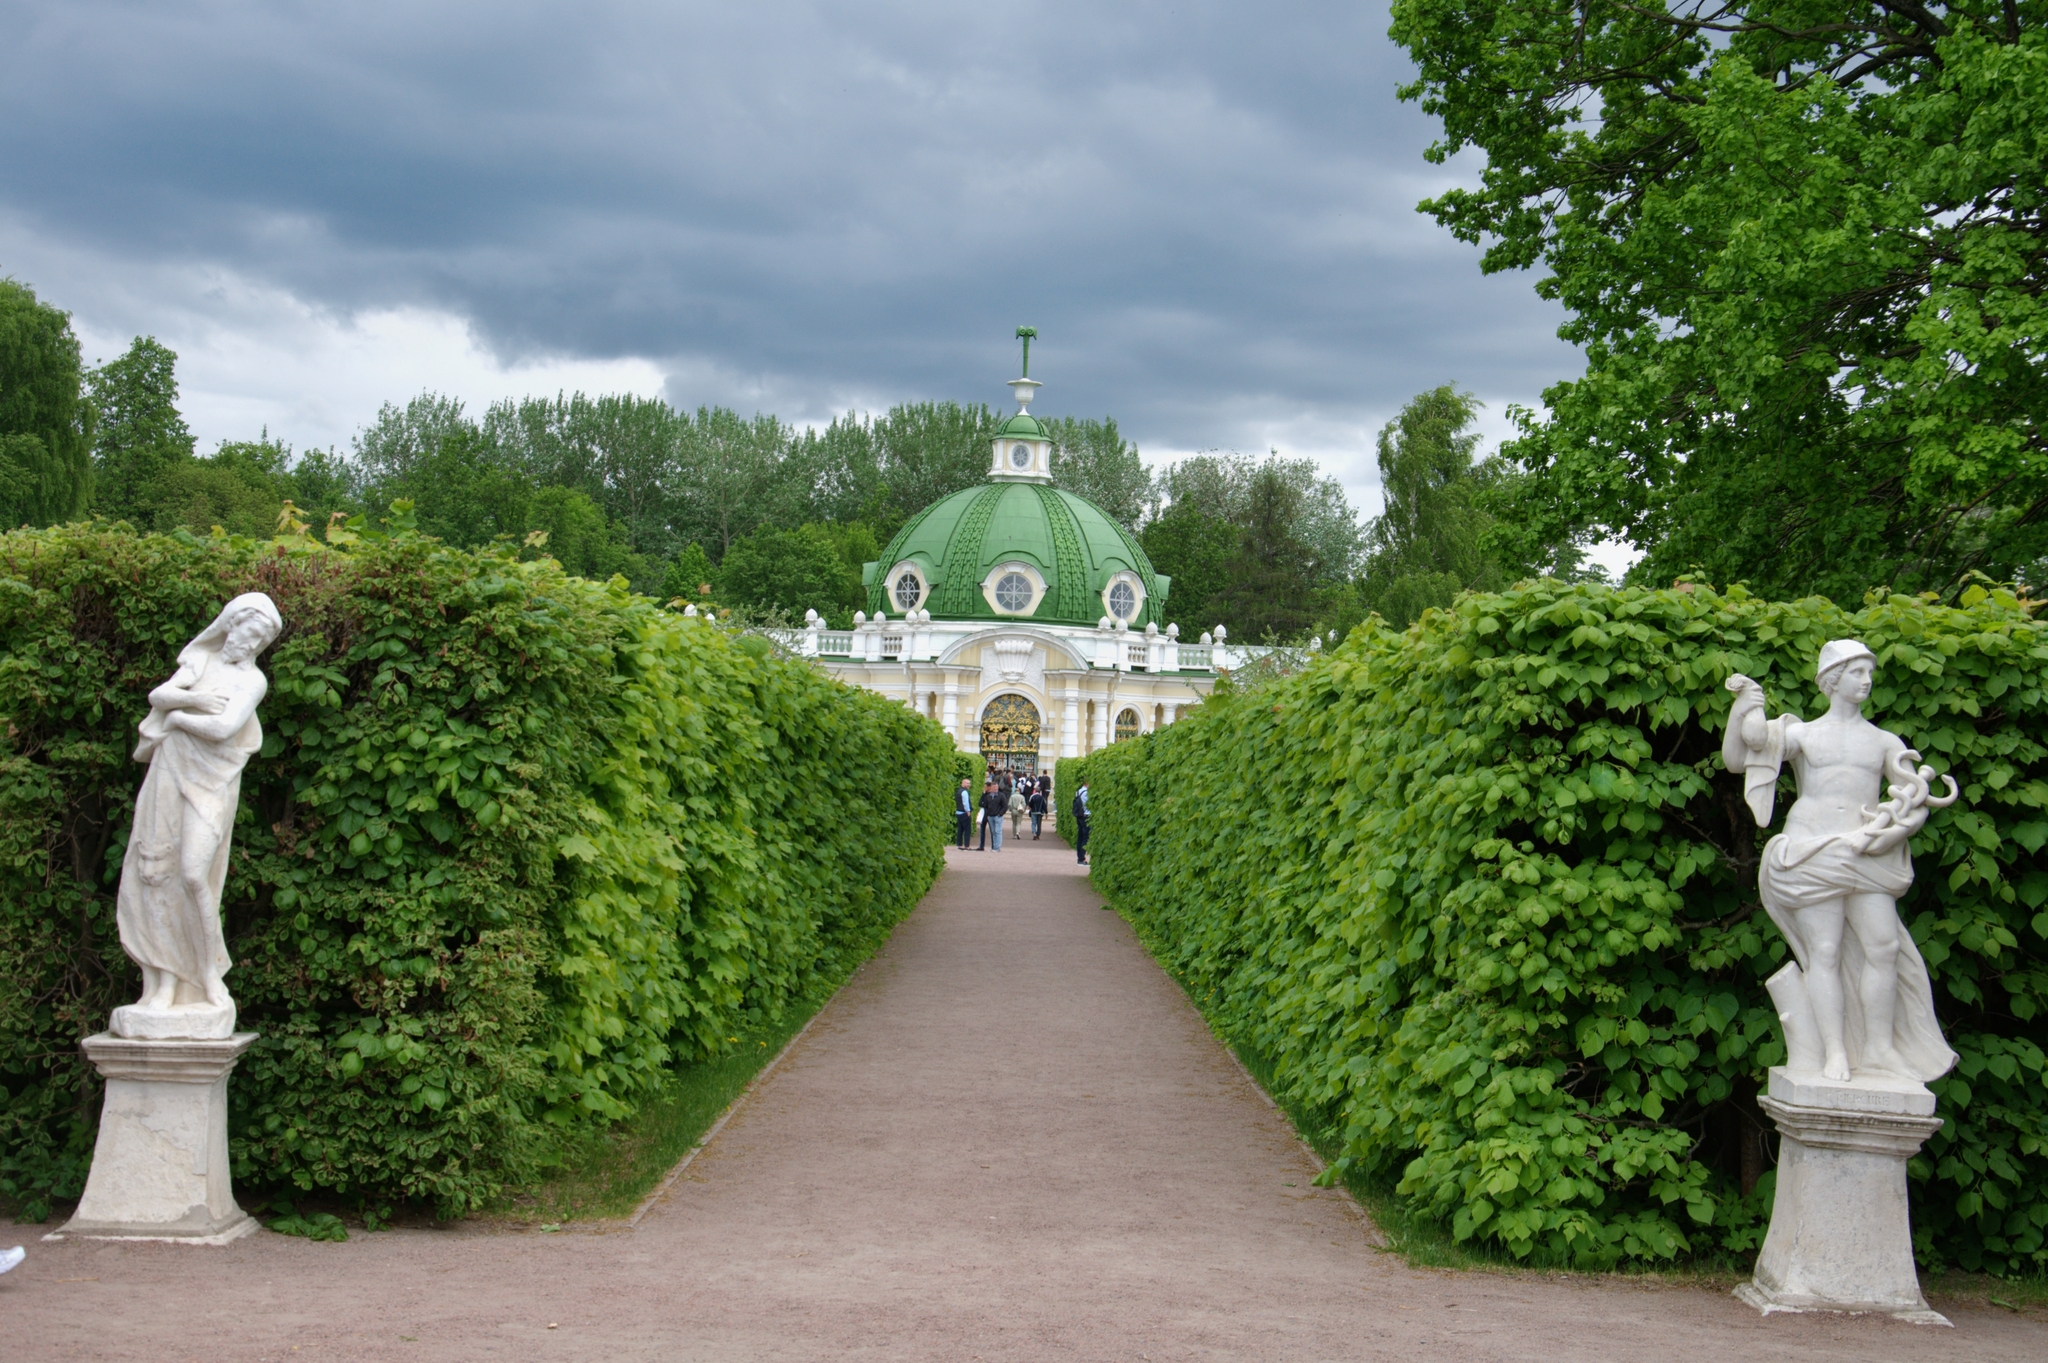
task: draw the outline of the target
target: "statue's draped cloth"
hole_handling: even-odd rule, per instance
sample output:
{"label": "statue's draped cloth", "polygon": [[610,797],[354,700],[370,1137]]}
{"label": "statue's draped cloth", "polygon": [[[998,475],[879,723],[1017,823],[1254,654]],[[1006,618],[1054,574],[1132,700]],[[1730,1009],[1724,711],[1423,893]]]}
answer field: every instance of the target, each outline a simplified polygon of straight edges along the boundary
{"label": "statue's draped cloth", "polygon": [[[233,737],[217,743],[168,724],[166,713],[153,709],[139,726],[140,740],[133,757],[149,765],[138,799],[117,898],[117,924],[122,947],[133,960],[197,985],[222,978],[230,967],[219,908],[227,868],[242,771],[249,757],[262,748],[262,730],[254,715]],[[218,653],[230,619],[253,595],[232,602],[217,621],[181,652],[174,684],[197,692],[225,694],[209,684],[209,672],[222,667]],[[181,848],[197,835],[209,838],[215,847],[206,875],[207,903],[193,903],[180,872]],[[267,598],[256,598],[275,620],[276,613]]]}
{"label": "statue's draped cloth", "polygon": [[[1882,894],[1895,903],[1910,889],[1914,879],[1908,847],[1904,842],[1876,856],[1856,851],[1857,833],[1797,838],[1782,832],[1768,840],[1763,855],[1758,884],[1766,911],[1787,939],[1803,972],[1812,975],[1812,958],[1797,911],[1855,894]],[[1936,1017],[1929,973],[1910,932],[1901,920],[1897,935],[1897,997],[1892,1040],[1913,1078],[1926,1082],[1944,1075],[1958,1059],[1944,1041]],[[1866,962],[1852,922],[1845,924],[1837,963],[1844,1005],[1845,1040],[1850,1056],[1867,1055],[1865,1022],[1859,984]],[[1783,719],[1768,724],[1766,747],[1752,755],[1750,790],[1753,808],[1756,803],[1758,768],[1770,761],[1772,783],[1783,751]]]}

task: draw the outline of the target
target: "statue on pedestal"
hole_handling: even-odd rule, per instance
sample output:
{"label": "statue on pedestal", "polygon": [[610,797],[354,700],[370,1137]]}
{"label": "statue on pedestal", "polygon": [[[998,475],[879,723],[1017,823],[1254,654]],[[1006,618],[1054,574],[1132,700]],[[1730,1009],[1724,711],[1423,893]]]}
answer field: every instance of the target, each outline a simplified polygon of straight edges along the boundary
{"label": "statue on pedestal", "polygon": [[117,898],[117,922],[124,951],[142,967],[143,987],[139,1002],[114,1009],[110,1031],[85,1038],[80,1046],[106,1082],[101,1121],[88,1180],[73,1218],[48,1238],[82,1237],[222,1244],[254,1231],[257,1225],[232,1198],[227,1135],[227,1078],[256,1036],[235,1031],[236,1010],[222,979],[230,967],[219,910],[243,768],[263,742],[255,712],[268,687],[254,660],[282,631],[280,615],[267,594],[249,593],[236,597],[179,655],[177,673],[152,692],[135,759],[150,764],[137,801]]}
{"label": "statue on pedestal", "polygon": [[[1957,1058],[1940,1033],[1927,969],[1895,906],[1914,879],[1907,840],[1924,825],[1930,810],[1954,804],[1959,792],[1949,777],[1946,796],[1931,796],[1932,767],[1915,767],[1920,755],[1860,714],[1871,691],[1876,657],[1860,642],[1837,640],[1823,647],[1817,670],[1818,686],[1829,699],[1828,714],[1810,723],[1789,715],[1766,721],[1762,688],[1739,673],[1725,683],[1736,696],[1724,742],[1724,763],[1745,775],[1745,797],[1760,827],[1769,825],[1780,766],[1792,761],[1800,790],[1782,831],[1765,848],[1758,882],[1764,906],[1796,957],[1769,985],[1787,1032],[1788,1068],[1843,1083],[1862,1075],[1925,1082],[1948,1072]],[[1888,776],[1890,799],[1877,799]]]}
{"label": "statue on pedestal", "polygon": [[1925,1082],[1944,1075],[1957,1061],[1938,1027],[1930,975],[1896,906],[1914,880],[1908,843],[1933,810],[1954,804],[1960,792],[1951,777],[1942,796],[1932,795],[1935,773],[1899,738],[1863,718],[1877,662],[1872,650],[1856,640],[1834,640],[1821,650],[1815,675],[1829,710],[1814,722],[1788,715],[1766,720],[1762,688],[1739,673],[1725,683],[1735,695],[1722,750],[1725,766],[1744,775],[1746,801],[1760,828],[1770,825],[1780,767],[1792,762],[1799,790],[1783,830],[1765,845],[1759,875],[1761,901],[1795,957],[1766,982],[1784,1031],[1788,1061],[1770,1070],[1768,1092],[1758,1100],[1783,1135],[1771,1225],[1752,1280],[1736,1292],[1761,1310],[1873,1310],[1924,1323],[1948,1323],[1925,1306],[1914,1268],[1907,1215],[1906,1162],[1941,1124]]}
{"label": "statue on pedestal", "polygon": [[140,966],[144,983],[139,1001],[114,1010],[111,1031],[130,1039],[220,1039],[233,1035],[236,1009],[222,979],[230,966],[219,909],[243,767],[263,742],[255,711],[267,691],[267,681],[253,660],[283,628],[276,607],[264,593],[236,597],[179,655],[177,673],[152,692],[134,758],[149,765],[137,803],[118,893],[117,920],[123,950]]}

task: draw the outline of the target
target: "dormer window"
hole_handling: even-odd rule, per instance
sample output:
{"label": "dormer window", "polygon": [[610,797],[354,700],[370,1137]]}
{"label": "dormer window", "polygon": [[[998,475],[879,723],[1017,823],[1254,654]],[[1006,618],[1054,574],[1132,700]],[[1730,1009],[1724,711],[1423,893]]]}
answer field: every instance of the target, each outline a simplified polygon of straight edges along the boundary
{"label": "dormer window", "polygon": [[1002,576],[996,584],[995,593],[998,606],[1006,612],[1021,613],[1029,607],[1034,593],[1031,581],[1019,572],[1011,572]]}
{"label": "dormer window", "polygon": [[1113,576],[1103,590],[1102,599],[1105,612],[1116,621],[1128,624],[1136,620],[1144,607],[1145,591],[1142,581],[1133,572],[1121,571]]}
{"label": "dormer window", "polygon": [[930,590],[930,584],[919,564],[914,560],[906,560],[896,564],[885,579],[889,595],[898,610],[907,613],[923,604]]}
{"label": "dormer window", "polygon": [[1013,468],[1020,471],[1027,470],[1031,466],[1032,454],[1031,447],[1023,443],[1018,443],[1011,446],[1010,453],[1010,463]]}
{"label": "dormer window", "polygon": [[1035,613],[1045,596],[1046,584],[1040,571],[1028,562],[1013,560],[998,565],[985,576],[982,583],[983,597],[993,612],[1000,615],[1025,616]]}

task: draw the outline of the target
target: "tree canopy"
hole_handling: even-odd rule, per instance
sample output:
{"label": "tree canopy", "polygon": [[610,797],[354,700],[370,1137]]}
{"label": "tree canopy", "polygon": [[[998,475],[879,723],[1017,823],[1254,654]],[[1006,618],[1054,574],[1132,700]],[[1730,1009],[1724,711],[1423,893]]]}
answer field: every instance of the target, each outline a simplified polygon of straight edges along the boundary
{"label": "tree canopy", "polygon": [[66,313],[40,302],[30,287],[0,277],[0,526],[47,525],[74,517],[84,511],[91,486],[90,446],[91,412],[81,399],[82,370],[79,346]]}
{"label": "tree canopy", "polygon": [[90,372],[85,378],[96,419],[94,510],[112,518],[147,520],[155,485],[168,470],[193,457],[194,439],[177,405],[176,353],[152,337],[136,337],[126,354]]}
{"label": "tree canopy", "polygon": [[1499,566],[1480,544],[1493,520],[1475,504],[1491,470],[1474,463],[1480,436],[1471,428],[1479,403],[1448,384],[1414,397],[1378,435],[1377,454],[1385,508],[1367,529],[1367,555],[1360,583],[1361,605],[1403,628],[1427,608],[1447,606],[1462,589],[1497,590],[1503,583]]}
{"label": "tree canopy", "polygon": [[835,623],[850,623],[850,614],[865,598],[858,568],[843,559],[832,531],[816,523],[788,530],[765,527],[734,542],[715,571],[713,581],[716,598],[723,605],[742,605],[779,611],[790,617],[800,617],[805,610],[819,608]]}
{"label": "tree canopy", "polygon": [[1340,483],[1322,473],[1313,460],[1214,453],[1189,457],[1162,470],[1155,480],[1151,506],[1140,539],[1155,568],[1173,578],[1173,611],[1185,625],[1206,629],[1220,623],[1245,642],[1299,636],[1311,626],[1347,629],[1359,616],[1352,581],[1361,554],[1360,527]]}
{"label": "tree canopy", "polygon": [[2048,395],[2048,52],[2042,0],[1851,4],[1843,0],[1394,0],[1392,35],[1414,55],[1420,74],[1402,93],[1443,121],[1433,161],[1476,147],[1487,159],[1477,187],[1452,190],[1422,205],[1461,239],[1486,244],[1485,269],[1545,268],[1539,291],[1569,310],[1561,334],[1584,349],[1586,373],[1545,392],[1548,415],[1522,414],[1522,436],[1503,451],[1517,474],[1501,486],[1493,543],[1516,569],[1534,567],[1559,544],[1616,535],[1646,551],[1638,574],[1657,581],[1694,567],[1783,596],[1817,591],[1854,601],[1869,585],[1949,589],[1967,572],[2039,580],[2048,539],[2048,449],[2041,422]]}

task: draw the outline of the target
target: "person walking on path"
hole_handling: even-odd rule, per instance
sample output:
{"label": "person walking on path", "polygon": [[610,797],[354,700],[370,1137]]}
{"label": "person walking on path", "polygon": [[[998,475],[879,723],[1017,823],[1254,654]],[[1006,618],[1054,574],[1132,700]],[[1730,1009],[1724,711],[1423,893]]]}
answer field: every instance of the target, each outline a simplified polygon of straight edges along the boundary
{"label": "person walking on path", "polygon": [[994,850],[998,852],[1002,849],[1002,820],[1006,812],[1005,801],[997,784],[992,778],[984,789],[981,803],[982,819],[981,841],[976,850],[986,850],[992,837]]}
{"label": "person walking on path", "polygon": [[1022,820],[1028,806],[1021,786],[1011,788],[1009,793],[1007,806],[1011,822],[1010,832],[1013,838],[1021,838]]}
{"label": "person walking on path", "polygon": [[1077,855],[1077,862],[1084,865],[1088,864],[1086,850],[1090,834],[1090,816],[1087,784],[1084,780],[1077,789],[1071,809],[1078,829],[1075,844]]}
{"label": "person walking on path", "polygon": [[1035,786],[1027,804],[1027,808],[1030,814],[1033,831],[1032,840],[1039,840],[1041,836],[1042,821],[1047,809],[1047,796],[1042,786]]}
{"label": "person walking on path", "polygon": [[956,796],[956,844],[959,850],[966,850],[971,842],[974,806],[970,788],[970,778],[962,778]]}

